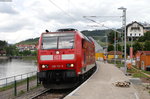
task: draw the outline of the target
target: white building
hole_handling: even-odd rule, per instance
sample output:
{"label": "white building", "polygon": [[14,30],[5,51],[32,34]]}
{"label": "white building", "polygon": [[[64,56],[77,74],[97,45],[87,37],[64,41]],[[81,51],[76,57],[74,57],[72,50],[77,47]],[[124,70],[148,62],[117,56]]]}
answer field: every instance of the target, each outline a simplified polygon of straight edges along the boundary
{"label": "white building", "polygon": [[19,49],[19,53],[20,52],[27,50],[34,51],[36,50],[36,45],[30,45],[24,44],[20,44],[15,46]]}
{"label": "white building", "polygon": [[128,24],[126,28],[127,28],[127,36],[128,38],[133,37],[140,37],[144,35],[144,26],[141,24],[135,21],[133,22],[129,24]]}
{"label": "white building", "polygon": [[150,31],[150,24],[146,22],[142,23],[141,23],[144,27],[144,33],[145,33],[149,31]]}

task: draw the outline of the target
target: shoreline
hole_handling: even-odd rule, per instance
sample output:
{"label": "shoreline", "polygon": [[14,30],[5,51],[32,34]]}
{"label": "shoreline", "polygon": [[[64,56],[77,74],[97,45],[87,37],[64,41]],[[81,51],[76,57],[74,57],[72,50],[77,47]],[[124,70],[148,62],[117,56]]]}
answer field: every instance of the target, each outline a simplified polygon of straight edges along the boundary
{"label": "shoreline", "polygon": [[9,57],[5,56],[0,56],[0,59],[9,59]]}

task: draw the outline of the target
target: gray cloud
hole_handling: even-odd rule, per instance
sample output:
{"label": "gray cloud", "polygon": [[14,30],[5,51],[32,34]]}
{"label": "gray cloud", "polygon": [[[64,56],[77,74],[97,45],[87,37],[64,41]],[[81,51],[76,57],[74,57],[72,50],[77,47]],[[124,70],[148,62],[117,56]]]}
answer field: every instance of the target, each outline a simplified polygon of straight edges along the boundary
{"label": "gray cloud", "polygon": [[[0,26],[0,32],[7,33],[12,33],[12,34],[17,32],[25,31],[29,33],[40,33],[44,31],[45,29],[54,30],[60,28],[64,28],[69,27],[76,28],[80,30],[88,29],[92,29],[92,27],[88,27],[87,25],[98,25],[82,17],[85,16],[121,16],[123,11],[116,9],[122,6],[126,7],[127,9],[127,24],[133,21],[137,21],[141,22],[145,21],[149,23],[150,23],[150,17],[149,10],[150,12],[149,4],[149,0],[116,0],[114,3],[114,0],[76,0],[74,1],[70,0],[68,3],[68,0],[61,0],[63,1],[58,0],[54,0],[55,3],[62,9],[71,15],[73,18],[69,16],[65,13],[52,4],[47,0],[43,1],[39,0],[25,0],[21,1],[19,0],[15,0],[13,1],[15,2],[6,4],[7,3],[0,3],[0,12],[1,16],[0,17],[1,21]],[[103,24],[111,28],[119,28],[121,25],[121,18],[102,17],[100,18],[91,18],[98,22]],[[26,32],[24,36],[28,37]],[[103,27],[99,27],[96,29],[100,29]],[[14,3],[15,9],[13,6]],[[10,37],[10,39],[14,39],[12,38]]]}
{"label": "gray cloud", "polygon": [[5,3],[0,3],[0,13],[11,14],[18,14],[18,13],[12,6]]}
{"label": "gray cloud", "polygon": [[0,32],[11,32],[9,33],[13,32],[16,32],[22,29],[31,23],[27,20],[25,19],[19,19],[21,20],[12,21],[8,24],[6,25],[0,26]]}

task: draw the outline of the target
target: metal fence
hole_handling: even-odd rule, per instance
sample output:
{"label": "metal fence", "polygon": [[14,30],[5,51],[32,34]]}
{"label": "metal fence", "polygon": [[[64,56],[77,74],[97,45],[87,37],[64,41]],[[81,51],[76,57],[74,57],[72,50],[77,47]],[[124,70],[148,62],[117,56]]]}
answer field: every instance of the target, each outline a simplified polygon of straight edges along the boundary
{"label": "metal fence", "polygon": [[124,60],[123,62],[122,59],[110,59],[112,60],[107,60],[108,63],[116,64],[121,63],[119,64],[124,64]]}
{"label": "metal fence", "polygon": [[10,99],[15,96],[18,96],[30,90],[31,89],[35,88],[35,86],[36,88],[38,84],[37,81],[37,71],[33,71],[35,72],[31,72],[27,73],[14,76],[0,79],[0,93],[1,99]]}

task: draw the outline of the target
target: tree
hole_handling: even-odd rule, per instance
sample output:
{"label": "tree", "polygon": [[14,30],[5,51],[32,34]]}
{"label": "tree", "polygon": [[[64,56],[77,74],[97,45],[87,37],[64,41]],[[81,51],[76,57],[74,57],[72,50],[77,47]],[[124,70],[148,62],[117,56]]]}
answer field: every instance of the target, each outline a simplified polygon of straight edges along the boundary
{"label": "tree", "polygon": [[146,41],[144,44],[144,50],[146,51],[150,51],[150,41]]}
{"label": "tree", "polygon": [[140,42],[145,42],[146,40],[150,40],[150,31],[149,31],[145,33],[144,32],[144,36],[142,36],[137,40]]}
{"label": "tree", "polygon": [[143,50],[143,48],[142,44],[138,43],[140,42],[135,42],[133,45],[133,51],[134,55],[138,50]]}
{"label": "tree", "polygon": [[4,50],[4,48],[8,45],[6,41],[1,41],[0,39],[0,50]]}
{"label": "tree", "polygon": [[114,49],[114,47],[111,43],[108,47],[108,51],[113,51]]}
{"label": "tree", "polygon": [[144,42],[145,41],[145,37],[143,36],[142,36],[137,40],[140,42]]}
{"label": "tree", "polygon": [[112,45],[114,42],[114,32],[112,30],[108,35],[108,40]]}
{"label": "tree", "polygon": [[31,51],[31,55],[34,56],[38,55],[37,54],[37,51]]}
{"label": "tree", "polygon": [[18,56],[19,54],[19,52],[17,48],[15,47],[17,46],[11,45],[8,46],[4,48],[6,51],[6,55],[9,56]]}
{"label": "tree", "polygon": [[120,44],[117,44],[116,46],[118,51],[121,51],[121,47]]}
{"label": "tree", "polygon": [[[112,45],[114,43],[115,37],[115,32],[113,31],[112,31],[106,36],[108,36],[108,40]],[[118,40],[120,40],[118,33],[116,32],[116,40],[120,41]]]}
{"label": "tree", "polygon": [[15,45],[7,45],[9,44],[5,41],[1,41],[0,39],[0,50],[6,51],[6,55],[9,56],[18,56],[19,54],[19,52]]}
{"label": "tree", "polygon": [[129,56],[130,50],[130,45],[128,43],[126,46],[126,52]]}
{"label": "tree", "polygon": [[28,50],[24,50],[22,53],[23,56],[26,56],[31,55],[31,51]]}

